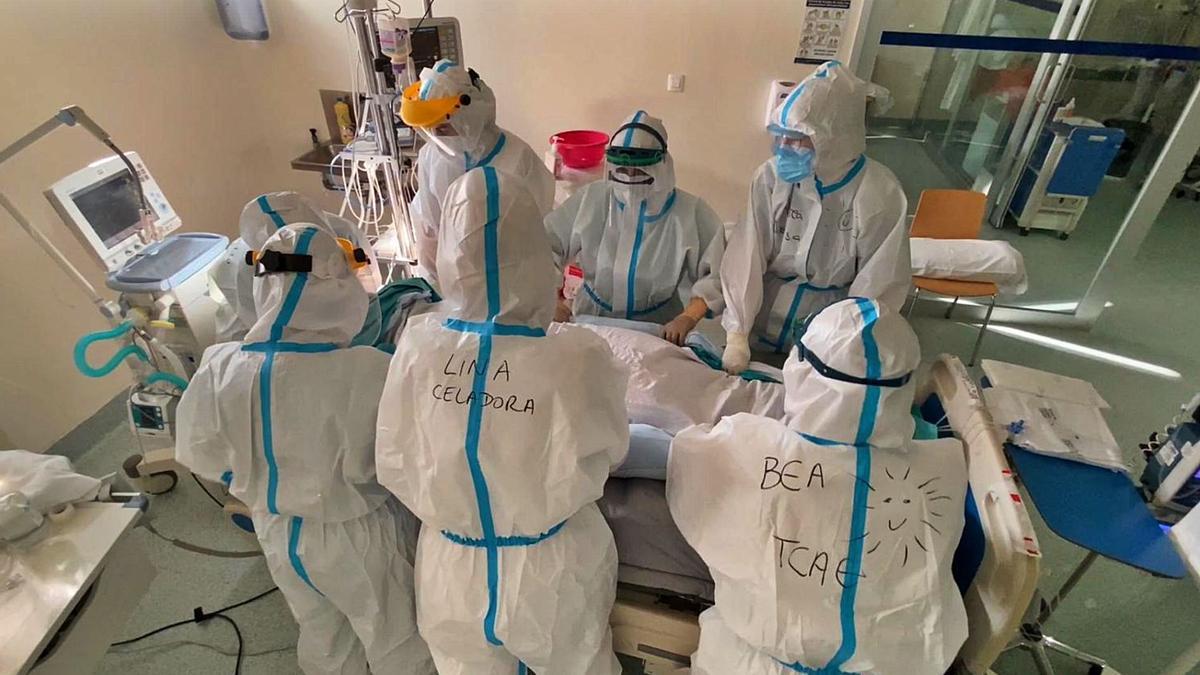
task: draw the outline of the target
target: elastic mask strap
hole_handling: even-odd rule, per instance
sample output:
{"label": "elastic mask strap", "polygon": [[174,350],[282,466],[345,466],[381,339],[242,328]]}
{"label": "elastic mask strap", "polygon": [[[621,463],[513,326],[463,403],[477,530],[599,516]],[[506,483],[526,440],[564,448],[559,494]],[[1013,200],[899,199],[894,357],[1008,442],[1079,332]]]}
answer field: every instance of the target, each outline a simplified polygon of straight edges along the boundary
{"label": "elastic mask strap", "polygon": [[821,375],[826,378],[863,386],[875,386],[887,388],[898,388],[904,386],[911,378],[911,372],[899,377],[887,379],[871,379],[848,374],[831,367],[824,363],[801,342],[797,342],[797,346],[801,359],[807,362]]}

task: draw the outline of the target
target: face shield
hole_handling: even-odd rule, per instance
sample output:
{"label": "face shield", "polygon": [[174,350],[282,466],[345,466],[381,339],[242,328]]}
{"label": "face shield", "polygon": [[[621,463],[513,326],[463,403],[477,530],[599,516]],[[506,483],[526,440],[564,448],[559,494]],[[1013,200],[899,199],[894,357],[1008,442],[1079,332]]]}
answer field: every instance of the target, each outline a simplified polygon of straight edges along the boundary
{"label": "face shield", "polygon": [[450,123],[446,123],[433,127],[413,127],[425,141],[431,143],[447,156],[452,158],[461,156],[462,152],[461,143],[462,138]]}
{"label": "face shield", "polygon": [[655,194],[668,192],[674,188],[674,177],[668,152],[665,131],[660,120],[647,116],[643,111],[639,111],[613,133],[606,151],[607,178],[618,194],[625,200],[643,199]]}
{"label": "face shield", "polygon": [[450,122],[451,116],[455,114],[462,105],[462,95],[443,96],[435,98],[428,97],[429,87],[419,80],[406,88],[401,96],[400,113],[402,121],[417,132],[422,138],[436,147],[450,157],[460,156],[462,151],[457,141],[459,135]]}
{"label": "face shield", "polygon": [[493,93],[476,73],[448,60],[442,59],[431,68],[422,69],[420,80],[408,86],[400,97],[400,119],[447,157],[464,159],[469,165],[471,159],[484,156],[495,141],[498,131],[495,125],[495,98]]}

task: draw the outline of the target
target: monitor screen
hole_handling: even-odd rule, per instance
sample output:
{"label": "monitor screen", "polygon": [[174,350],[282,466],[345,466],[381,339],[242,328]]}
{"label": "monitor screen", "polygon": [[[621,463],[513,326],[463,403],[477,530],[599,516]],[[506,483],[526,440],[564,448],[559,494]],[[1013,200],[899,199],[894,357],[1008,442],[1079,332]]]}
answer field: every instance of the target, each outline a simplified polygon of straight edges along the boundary
{"label": "monitor screen", "polygon": [[136,232],[140,219],[140,202],[137,188],[129,171],[125,169],[116,174],[71,195],[71,199],[105,246],[109,248]]}
{"label": "monitor screen", "polygon": [[423,68],[432,67],[441,57],[439,36],[437,26],[432,26],[412,30],[411,37],[412,58],[417,73],[419,74]]}

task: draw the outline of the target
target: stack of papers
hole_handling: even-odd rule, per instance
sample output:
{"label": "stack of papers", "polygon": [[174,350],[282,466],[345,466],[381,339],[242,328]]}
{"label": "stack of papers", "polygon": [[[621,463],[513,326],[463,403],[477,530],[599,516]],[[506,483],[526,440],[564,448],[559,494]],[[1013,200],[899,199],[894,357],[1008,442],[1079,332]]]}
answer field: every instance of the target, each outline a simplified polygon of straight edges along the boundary
{"label": "stack of papers", "polygon": [[993,418],[1012,443],[1030,451],[1121,471],[1126,471],[1123,454],[1100,412],[1110,407],[1089,382],[999,361],[983,360],[981,367],[992,386],[983,390],[984,400]]}

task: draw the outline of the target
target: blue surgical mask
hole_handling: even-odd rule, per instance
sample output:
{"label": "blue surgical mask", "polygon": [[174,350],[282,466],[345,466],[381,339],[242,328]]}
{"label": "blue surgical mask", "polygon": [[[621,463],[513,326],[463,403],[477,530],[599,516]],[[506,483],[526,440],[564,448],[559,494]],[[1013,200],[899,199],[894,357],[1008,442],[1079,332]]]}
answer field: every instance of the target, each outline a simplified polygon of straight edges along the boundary
{"label": "blue surgical mask", "polygon": [[778,144],[775,149],[776,167],[780,179],[790,183],[798,183],[812,174],[815,154],[812,148],[803,147],[799,148],[782,144]]}

